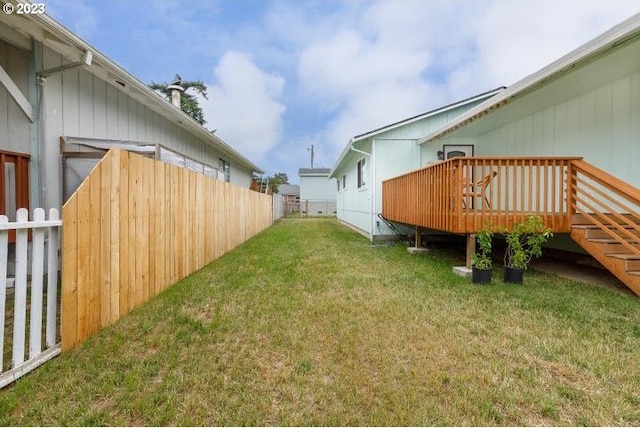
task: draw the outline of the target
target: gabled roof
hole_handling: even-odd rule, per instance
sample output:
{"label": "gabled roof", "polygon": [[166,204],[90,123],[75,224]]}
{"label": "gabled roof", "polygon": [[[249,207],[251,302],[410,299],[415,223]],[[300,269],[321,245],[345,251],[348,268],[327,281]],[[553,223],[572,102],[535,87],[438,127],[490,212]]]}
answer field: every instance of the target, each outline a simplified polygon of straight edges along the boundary
{"label": "gabled roof", "polygon": [[438,115],[484,98],[493,97],[503,91],[506,87],[502,86],[468,98],[458,101],[400,121],[381,127],[353,137],[349,141],[338,158],[332,169],[330,178],[333,178],[338,166],[342,163],[350,151],[354,143],[365,140],[385,132],[428,118],[432,116]]}
{"label": "gabled roof", "polygon": [[452,120],[443,127],[427,135],[419,140],[420,144],[436,140],[452,133],[487,116],[503,110],[504,106],[548,84],[590,62],[640,35],[640,14],[636,14],[597,37],[567,54],[545,67],[517,82],[499,94],[476,106]]}
{"label": "gabled roof", "polygon": [[278,187],[278,193],[282,195],[299,195],[300,193],[300,189],[299,185],[281,184]]}
{"label": "gabled roof", "polygon": [[506,89],[505,85],[497,88],[465,99],[445,106],[440,107],[413,117],[396,122],[356,136],[352,138],[351,142],[353,142],[371,137],[381,133],[389,131],[435,115],[441,114],[445,112],[487,97],[491,97]]}
{"label": "gabled roof", "polygon": [[[86,68],[88,72],[102,79],[148,107],[176,125],[218,150],[224,155],[253,171],[262,174],[263,170],[222,140],[179,109],[175,108],[171,103],[89,44],[49,16],[45,14],[29,14],[21,15],[0,13],[0,29],[2,34],[1,38],[27,51],[32,49],[30,38],[34,38],[53,50],[58,52],[70,62],[80,62],[87,51],[93,55],[92,63]],[[16,0],[10,2],[16,4]]]}

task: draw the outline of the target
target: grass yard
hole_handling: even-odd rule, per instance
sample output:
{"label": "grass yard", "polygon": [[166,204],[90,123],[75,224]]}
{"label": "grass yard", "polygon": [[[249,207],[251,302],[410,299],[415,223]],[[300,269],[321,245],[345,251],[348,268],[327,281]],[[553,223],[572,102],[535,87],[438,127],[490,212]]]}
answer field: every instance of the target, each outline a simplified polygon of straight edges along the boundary
{"label": "grass yard", "polygon": [[527,272],[524,286],[503,284],[497,271],[491,286],[476,286],[450,272],[461,255],[435,249],[425,255],[409,255],[403,246],[372,247],[366,239],[330,219],[286,219],[175,286],[71,352],[59,357],[0,392],[0,425],[640,425],[640,301],[637,297],[532,271]]}

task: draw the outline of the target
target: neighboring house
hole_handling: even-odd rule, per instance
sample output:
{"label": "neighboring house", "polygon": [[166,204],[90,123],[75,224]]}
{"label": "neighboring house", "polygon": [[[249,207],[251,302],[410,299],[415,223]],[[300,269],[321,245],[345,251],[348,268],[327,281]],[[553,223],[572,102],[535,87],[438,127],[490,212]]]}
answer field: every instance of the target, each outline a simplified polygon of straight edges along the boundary
{"label": "neighboring house", "polygon": [[418,140],[426,134],[440,127],[471,108],[500,92],[504,86],[393,124],[353,137],[342,152],[328,177],[334,179],[333,189],[337,191],[337,216],[340,221],[350,226],[372,240],[387,237],[394,234],[377,215],[382,212],[382,180],[416,169],[433,161],[429,156],[423,156]]}
{"label": "neighboring house", "polygon": [[[498,227],[509,227],[512,222],[529,214],[539,214],[557,235],[553,246],[569,250],[578,250],[577,243],[640,295],[640,251],[633,236],[640,234],[640,115],[640,13],[625,21],[432,132],[425,133],[420,139],[423,160],[436,161],[444,147],[453,145],[474,151],[475,159],[458,158],[384,182],[385,194],[384,214],[399,222],[458,233],[473,233],[489,222]],[[471,176],[474,182],[495,174],[495,179],[479,191],[473,190],[475,202],[463,193],[471,188],[464,179]],[[400,196],[411,185],[424,191],[411,199]],[[441,183],[441,190],[428,183]]]}
{"label": "neighboring house", "polygon": [[278,194],[283,196],[285,203],[285,208],[287,213],[297,212],[299,211],[300,191],[300,186],[298,185],[282,184],[278,186]]}
{"label": "neighboring house", "polygon": [[248,188],[254,173],[263,173],[260,168],[93,47],[45,14],[18,15],[1,13],[0,18],[0,160],[0,172],[7,177],[0,189],[0,212],[12,215],[18,207],[60,208],[109,147],[119,147],[190,168]]}
{"label": "neighboring house", "polygon": [[311,215],[336,215],[336,191],[335,182],[328,179],[331,171],[329,168],[299,168],[300,186],[300,210],[302,214]]}

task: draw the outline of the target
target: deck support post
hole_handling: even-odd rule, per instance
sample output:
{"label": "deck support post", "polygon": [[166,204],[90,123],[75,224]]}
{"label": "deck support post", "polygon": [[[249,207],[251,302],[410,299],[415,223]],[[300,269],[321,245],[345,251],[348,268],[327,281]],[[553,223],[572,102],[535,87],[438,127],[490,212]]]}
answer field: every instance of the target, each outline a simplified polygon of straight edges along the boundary
{"label": "deck support post", "polygon": [[466,237],[466,266],[467,268],[471,268],[472,258],[473,254],[476,252],[476,235],[474,234],[467,234]]}
{"label": "deck support post", "polygon": [[416,226],[415,229],[415,247],[418,248],[422,247],[421,231],[419,226]]}

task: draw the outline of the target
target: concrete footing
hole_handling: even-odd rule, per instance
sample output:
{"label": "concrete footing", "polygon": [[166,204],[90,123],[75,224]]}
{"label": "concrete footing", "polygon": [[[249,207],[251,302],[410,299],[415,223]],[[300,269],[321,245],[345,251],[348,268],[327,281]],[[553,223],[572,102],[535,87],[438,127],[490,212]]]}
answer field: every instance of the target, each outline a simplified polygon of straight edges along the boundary
{"label": "concrete footing", "polygon": [[410,254],[423,254],[428,252],[429,251],[427,248],[419,247],[408,247],[407,250]]}
{"label": "concrete footing", "polygon": [[465,266],[455,266],[457,267],[453,267],[453,273],[463,277],[471,277],[472,273],[472,269]]}

